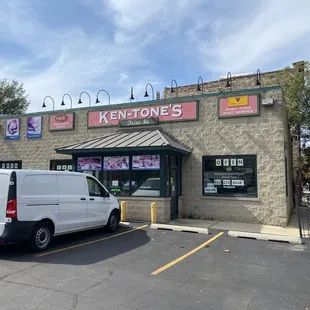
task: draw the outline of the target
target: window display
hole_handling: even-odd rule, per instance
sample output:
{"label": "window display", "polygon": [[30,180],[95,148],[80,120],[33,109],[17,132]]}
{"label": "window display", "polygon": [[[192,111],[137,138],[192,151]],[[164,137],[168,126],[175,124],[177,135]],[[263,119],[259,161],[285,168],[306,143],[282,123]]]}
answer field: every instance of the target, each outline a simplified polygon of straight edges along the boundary
{"label": "window display", "polygon": [[203,195],[210,196],[222,196],[257,197],[257,172],[256,155],[236,155],[232,156],[203,156]]}

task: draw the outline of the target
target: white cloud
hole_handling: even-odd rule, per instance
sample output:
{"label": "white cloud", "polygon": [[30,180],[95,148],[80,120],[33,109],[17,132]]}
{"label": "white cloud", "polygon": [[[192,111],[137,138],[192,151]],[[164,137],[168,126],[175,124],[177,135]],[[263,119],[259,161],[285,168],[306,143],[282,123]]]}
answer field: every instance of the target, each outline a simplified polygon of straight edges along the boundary
{"label": "white cloud", "polygon": [[[309,40],[305,40],[310,35],[310,26],[308,14],[310,7],[310,2],[306,0],[293,1],[289,0],[272,0],[255,3],[251,2],[251,8],[246,12],[218,18],[215,25],[211,25],[213,40],[208,42],[204,41],[198,48],[202,60],[206,68],[217,73],[226,73],[229,71],[236,73],[247,71],[255,71],[259,66],[268,67],[273,70],[279,67],[269,67],[276,64],[281,67],[288,65],[287,60],[290,62],[303,59],[295,59],[295,55],[303,57],[309,54],[310,50]],[[305,41],[302,45],[303,53],[298,53],[296,49],[292,48],[298,42],[300,47],[300,40]],[[200,21],[195,27],[201,27]],[[192,40],[194,34],[190,33]]]}

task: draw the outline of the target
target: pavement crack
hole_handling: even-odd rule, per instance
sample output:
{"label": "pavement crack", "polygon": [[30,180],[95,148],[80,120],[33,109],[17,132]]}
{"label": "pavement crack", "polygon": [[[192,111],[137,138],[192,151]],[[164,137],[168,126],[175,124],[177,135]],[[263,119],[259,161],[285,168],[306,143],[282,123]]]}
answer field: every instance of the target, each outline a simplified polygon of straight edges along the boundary
{"label": "pavement crack", "polygon": [[92,285],[86,289],[76,295],[81,296],[82,294],[84,298],[84,294],[90,290],[98,286],[112,278],[112,277],[115,273],[115,270],[109,270],[109,275],[107,277],[100,281]]}
{"label": "pavement crack", "polygon": [[42,264],[43,263],[38,263],[34,265],[21,270],[19,270],[10,274],[4,276],[0,278],[0,281],[4,281],[5,279],[9,277],[25,271],[29,270],[38,266]]}
{"label": "pavement crack", "polygon": [[77,309],[78,303],[79,299],[78,301],[79,296],[77,294],[73,296],[72,305],[71,309],[73,310]]}

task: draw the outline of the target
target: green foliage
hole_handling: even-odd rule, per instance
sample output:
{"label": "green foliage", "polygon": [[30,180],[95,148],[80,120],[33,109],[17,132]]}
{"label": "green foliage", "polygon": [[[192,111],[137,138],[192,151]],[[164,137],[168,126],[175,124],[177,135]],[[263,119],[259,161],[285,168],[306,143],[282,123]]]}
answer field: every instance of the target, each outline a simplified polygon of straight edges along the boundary
{"label": "green foliage", "polygon": [[30,103],[27,98],[27,96],[22,84],[15,80],[9,82],[5,79],[0,80],[0,114],[4,114],[13,115],[20,114],[24,113],[27,109]]}
{"label": "green foliage", "polygon": [[293,69],[288,67],[280,71],[278,75],[279,84],[281,84],[283,88],[286,104],[288,115],[288,120],[291,127],[299,127],[303,133],[310,131],[310,68],[309,61],[299,64],[300,71],[297,67]]}

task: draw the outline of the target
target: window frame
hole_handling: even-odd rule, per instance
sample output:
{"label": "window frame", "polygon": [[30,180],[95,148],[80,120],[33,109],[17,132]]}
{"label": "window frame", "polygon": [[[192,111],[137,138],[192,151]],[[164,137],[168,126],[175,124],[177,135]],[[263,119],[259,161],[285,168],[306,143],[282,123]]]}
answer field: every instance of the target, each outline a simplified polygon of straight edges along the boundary
{"label": "window frame", "polygon": [[[229,198],[256,199],[259,197],[258,180],[258,165],[257,154],[238,154],[236,155],[203,155],[202,158],[202,180],[201,193],[203,197],[210,197]],[[205,184],[204,176],[206,164],[206,159],[212,160],[213,159],[231,159],[234,158],[243,158],[241,159],[249,158],[254,159],[255,163],[255,181],[256,187],[255,196],[237,196],[232,194],[230,195],[224,195],[220,193],[215,194],[209,193],[211,194],[206,194],[204,190],[204,182]]]}

